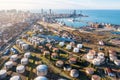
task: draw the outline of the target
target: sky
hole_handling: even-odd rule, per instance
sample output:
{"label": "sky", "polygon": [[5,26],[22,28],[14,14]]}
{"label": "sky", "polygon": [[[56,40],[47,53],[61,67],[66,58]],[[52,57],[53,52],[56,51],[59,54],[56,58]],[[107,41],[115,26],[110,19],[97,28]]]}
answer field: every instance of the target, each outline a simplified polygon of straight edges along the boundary
{"label": "sky", "polygon": [[42,9],[40,8],[47,9],[120,9],[120,0],[0,0],[0,9]]}

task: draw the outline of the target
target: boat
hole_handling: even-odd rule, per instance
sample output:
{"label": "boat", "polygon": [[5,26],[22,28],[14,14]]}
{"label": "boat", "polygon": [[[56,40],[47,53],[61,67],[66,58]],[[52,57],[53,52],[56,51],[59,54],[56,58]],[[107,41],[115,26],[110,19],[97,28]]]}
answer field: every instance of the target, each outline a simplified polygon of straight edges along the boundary
{"label": "boat", "polygon": [[69,22],[73,22],[75,20],[72,19],[68,19]]}

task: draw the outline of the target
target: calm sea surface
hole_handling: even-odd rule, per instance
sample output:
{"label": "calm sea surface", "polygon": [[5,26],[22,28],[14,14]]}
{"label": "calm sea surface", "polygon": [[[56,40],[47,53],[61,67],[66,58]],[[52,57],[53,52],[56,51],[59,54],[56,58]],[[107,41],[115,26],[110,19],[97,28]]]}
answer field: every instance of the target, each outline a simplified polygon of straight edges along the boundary
{"label": "calm sea surface", "polygon": [[[113,24],[120,25],[120,10],[77,10],[77,13],[82,13],[83,15],[87,15],[90,17],[81,17],[74,19],[79,21],[75,22],[69,21],[72,19],[67,19],[61,18],[63,19],[58,19],[58,21],[62,21],[68,26],[76,27],[80,27],[88,25],[86,22],[95,22],[104,23],[108,23]],[[74,11],[72,10],[54,10],[55,13],[71,13]]]}
{"label": "calm sea surface", "polygon": [[74,19],[77,20],[81,21],[79,22],[71,22],[70,19],[60,19],[57,21],[64,21],[67,26],[78,27],[80,27],[88,25],[86,22],[95,22],[104,23],[108,23],[113,24],[120,25],[120,10],[77,10],[77,13],[81,13],[79,12],[82,11],[82,14],[90,16],[88,17],[82,17]]}

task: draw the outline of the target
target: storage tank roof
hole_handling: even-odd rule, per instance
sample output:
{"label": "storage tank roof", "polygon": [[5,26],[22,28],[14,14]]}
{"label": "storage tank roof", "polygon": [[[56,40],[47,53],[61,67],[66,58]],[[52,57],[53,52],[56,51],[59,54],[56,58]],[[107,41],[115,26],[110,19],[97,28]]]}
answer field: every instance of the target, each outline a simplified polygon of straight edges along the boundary
{"label": "storage tank roof", "polygon": [[35,80],[48,80],[46,77],[40,76],[34,79]]}

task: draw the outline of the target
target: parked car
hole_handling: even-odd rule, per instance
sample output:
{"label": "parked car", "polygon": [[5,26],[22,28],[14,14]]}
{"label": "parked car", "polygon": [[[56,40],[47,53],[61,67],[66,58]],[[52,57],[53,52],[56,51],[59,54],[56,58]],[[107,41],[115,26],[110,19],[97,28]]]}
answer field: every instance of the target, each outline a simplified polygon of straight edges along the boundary
{"label": "parked car", "polygon": [[10,49],[8,49],[2,54],[5,55],[9,55],[10,53]]}
{"label": "parked car", "polygon": [[13,48],[11,48],[11,52],[15,54],[19,54],[19,51],[17,49]]}

